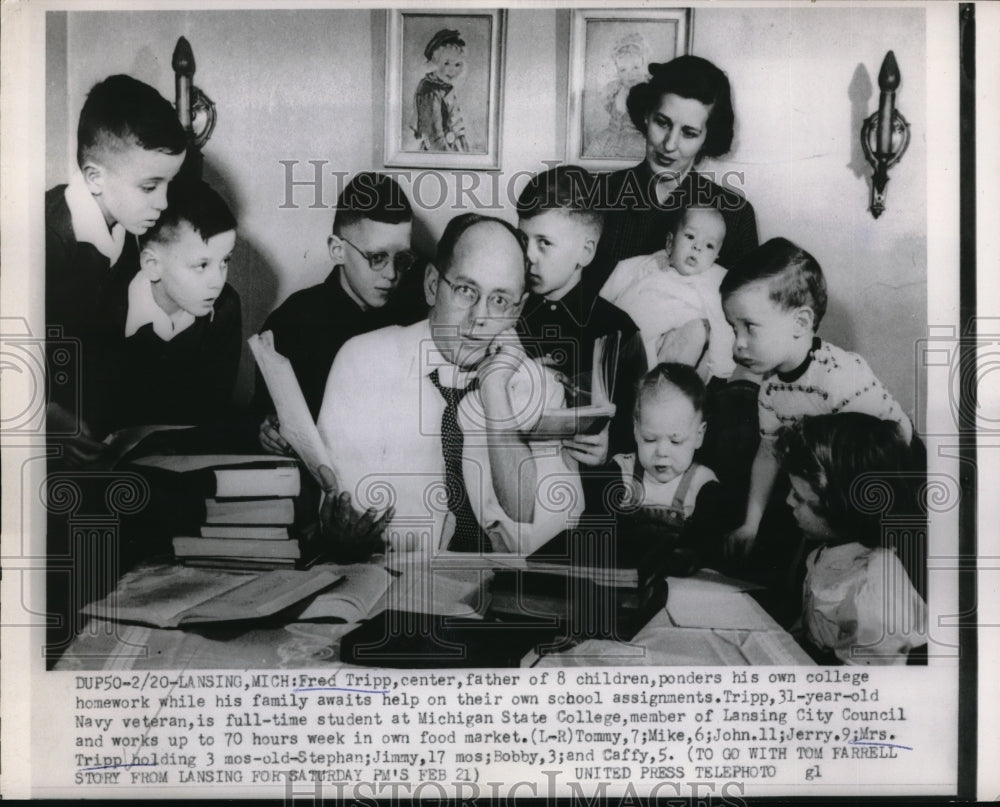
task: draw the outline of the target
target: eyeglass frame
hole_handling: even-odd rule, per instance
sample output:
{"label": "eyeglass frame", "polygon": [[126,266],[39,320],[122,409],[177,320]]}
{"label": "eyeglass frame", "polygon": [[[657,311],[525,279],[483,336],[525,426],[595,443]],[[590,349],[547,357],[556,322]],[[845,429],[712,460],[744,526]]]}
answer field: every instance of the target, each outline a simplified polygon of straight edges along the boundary
{"label": "eyeglass frame", "polygon": [[[451,293],[463,308],[470,309],[474,308],[482,298],[483,292],[476,287],[463,283],[456,283],[450,280],[442,273],[438,271],[438,279],[444,282],[450,289]],[[498,318],[510,316],[510,311],[519,305],[524,296],[519,300],[513,299],[499,312],[489,301],[489,296],[502,296],[494,294],[487,296],[487,310],[490,315]],[[475,298],[470,300],[464,297],[458,292],[458,288],[465,288],[475,293]]]}
{"label": "eyeglass frame", "polygon": [[[363,250],[341,234],[336,237],[346,243],[361,255],[368,263],[370,269],[376,273],[380,273],[388,267],[390,258],[389,253],[382,252],[372,253]],[[412,250],[405,250],[398,252],[392,254],[392,265],[395,271],[402,275],[411,270],[417,262],[419,258]],[[376,267],[374,258],[383,254],[385,255],[385,262],[381,267]],[[405,266],[399,266],[397,262],[401,256],[408,256],[410,260]]]}

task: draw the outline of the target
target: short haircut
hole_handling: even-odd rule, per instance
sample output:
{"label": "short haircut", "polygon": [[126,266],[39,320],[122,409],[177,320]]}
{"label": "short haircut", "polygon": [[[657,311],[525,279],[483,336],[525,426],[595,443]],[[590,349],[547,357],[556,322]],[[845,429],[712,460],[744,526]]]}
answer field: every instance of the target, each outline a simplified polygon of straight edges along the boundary
{"label": "short haircut", "polygon": [[749,252],[728,271],[720,286],[720,293],[723,300],[742,288],[754,282],[763,282],[767,284],[771,300],[786,310],[807,306],[812,309],[814,316],[813,328],[817,329],[827,309],[827,288],[822,270],[813,256],[787,239],[778,237],[771,239]]}
{"label": "short haircut", "polygon": [[170,244],[177,236],[180,225],[186,223],[206,242],[216,235],[236,229],[237,222],[228,205],[216,191],[201,180],[175,180],[168,186],[168,205],[155,224],[145,233],[139,237],[140,246],[144,247],[150,243]]}
{"label": "short haircut", "polygon": [[517,213],[521,219],[530,219],[547,211],[558,210],[594,229],[599,238],[603,225],[603,216],[599,203],[600,186],[595,176],[584,168],[574,165],[562,165],[534,175],[519,194],[516,205]]}
{"label": "short haircut", "polygon": [[81,169],[88,160],[100,160],[104,154],[118,152],[132,146],[173,155],[182,153],[187,148],[187,138],[172,105],[150,86],[127,75],[112,75],[94,86],[89,93],[80,114],[77,133],[77,161]]}
{"label": "short haircut", "polygon": [[452,218],[446,227],[438,243],[436,257],[434,265],[441,274],[445,275],[451,267],[456,247],[462,235],[475,225],[488,222],[500,225],[510,233],[520,248],[524,265],[525,284],[529,267],[527,256],[527,240],[525,235],[519,230],[508,222],[500,218],[473,213],[466,213]]}
{"label": "short haircut", "polygon": [[355,224],[363,219],[367,219],[386,224],[399,224],[412,222],[413,214],[411,205],[401,186],[389,176],[375,172],[361,172],[353,177],[345,186],[338,197],[332,232],[339,233],[345,227]]}
{"label": "short haircut", "polygon": [[859,413],[839,413],[804,418],[780,431],[776,443],[777,455],[785,472],[806,482],[816,494],[820,503],[819,512],[839,535],[869,546],[879,545],[881,538],[881,519],[890,512],[913,514],[918,512],[914,486],[915,477],[912,451],[898,423]]}
{"label": "short haircut", "polygon": [[[727,229],[725,220],[719,208],[713,205],[699,204],[695,205],[693,204],[682,209],[672,224],[671,231],[675,236],[686,221],[688,214],[693,211],[714,212],[721,220],[725,231]],[[719,246],[721,249],[721,242]]]}
{"label": "short haircut", "polygon": [[673,362],[663,362],[656,366],[642,377],[638,385],[633,415],[635,421],[639,420],[644,399],[657,395],[664,391],[678,391],[688,399],[697,413],[703,413],[706,392],[704,383],[693,367],[685,364]]}
{"label": "short haircut", "polygon": [[706,138],[698,156],[718,157],[727,153],[732,145],[735,118],[732,102],[730,83],[725,73],[710,61],[700,57],[688,55],[678,57],[666,63],[653,63],[649,65],[650,80],[633,86],[629,92],[626,103],[630,118],[639,131],[646,135],[646,117],[658,107],[664,94],[674,94],[683,98],[695,99],[711,107],[706,126]]}

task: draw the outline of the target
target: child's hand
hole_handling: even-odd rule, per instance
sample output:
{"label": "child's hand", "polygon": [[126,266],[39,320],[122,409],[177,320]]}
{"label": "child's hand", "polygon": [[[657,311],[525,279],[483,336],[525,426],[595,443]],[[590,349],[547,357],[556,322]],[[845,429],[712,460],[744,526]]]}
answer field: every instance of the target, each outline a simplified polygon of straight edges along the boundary
{"label": "child's hand", "polygon": [[609,449],[609,423],[598,434],[577,434],[571,438],[562,440],[562,445],[565,451],[582,465],[593,467],[601,465],[607,462]]}
{"label": "child's hand", "polygon": [[259,442],[262,448],[269,453],[280,455],[292,455],[293,451],[288,442],[284,439],[280,433],[280,425],[276,415],[272,414],[267,416],[260,426],[259,433]]}
{"label": "child's hand", "polygon": [[476,368],[477,375],[481,389],[493,388],[506,390],[511,379],[524,364],[530,361],[524,351],[516,332],[512,329],[507,329],[496,336],[489,348],[486,355]]}
{"label": "child's hand", "polygon": [[329,542],[331,558],[338,563],[365,562],[371,555],[385,551],[384,531],[394,515],[394,507],[389,507],[381,518],[377,518],[375,508],[370,508],[362,515],[352,507],[350,494],[346,492],[341,493],[334,473],[328,466],[323,465],[318,468],[324,495],[320,510],[320,527],[322,535]]}
{"label": "child's hand", "polygon": [[731,532],[726,536],[724,550],[727,557],[734,560],[744,559],[749,554],[755,542],[758,529],[756,526],[745,523]]}

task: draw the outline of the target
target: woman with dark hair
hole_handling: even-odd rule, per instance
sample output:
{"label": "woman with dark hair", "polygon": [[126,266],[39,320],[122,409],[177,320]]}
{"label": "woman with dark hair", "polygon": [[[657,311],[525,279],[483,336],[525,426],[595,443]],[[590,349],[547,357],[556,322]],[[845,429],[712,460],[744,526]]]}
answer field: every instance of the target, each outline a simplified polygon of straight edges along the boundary
{"label": "woman with dark hair", "polygon": [[714,207],[722,213],[727,231],[717,262],[727,268],[759,242],[753,206],[735,188],[742,184],[742,176],[722,176],[720,184],[693,169],[703,157],[720,157],[728,152],[733,141],[734,117],[729,80],[712,62],[696,56],[681,56],[667,63],[649,64],[650,80],[632,87],[626,103],[632,123],[645,137],[646,158],[639,165],[608,175],[604,191],[605,222],[590,278],[602,285],[620,260],[663,250],[666,234],[673,231],[678,218],[688,206]]}

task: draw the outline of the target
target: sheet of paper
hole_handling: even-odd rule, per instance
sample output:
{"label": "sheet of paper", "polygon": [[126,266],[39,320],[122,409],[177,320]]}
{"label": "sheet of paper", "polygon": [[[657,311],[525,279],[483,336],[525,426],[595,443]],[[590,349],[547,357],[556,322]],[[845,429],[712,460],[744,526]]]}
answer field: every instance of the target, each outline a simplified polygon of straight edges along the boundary
{"label": "sheet of paper", "polygon": [[398,577],[386,594],[384,601],[385,608],[420,613],[453,616],[473,617],[482,616],[488,605],[488,587],[492,574],[489,570],[443,571],[434,570],[431,574],[405,573]]}
{"label": "sheet of paper", "polygon": [[733,578],[712,569],[700,569],[691,576],[683,577],[668,577],[671,595],[687,597],[689,595],[694,596],[702,592],[715,593],[730,592],[734,593],[764,588],[758,584]]}
{"label": "sheet of paper", "polygon": [[696,591],[686,590],[676,591],[671,583],[668,599],[667,610],[672,621],[679,627],[754,630],[774,630],[778,625],[751,597],[744,593],[706,589]]}
{"label": "sheet of paper", "polygon": [[282,458],[267,454],[181,454],[173,455],[161,454],[134,459],[133,464],[173,471],[181,473],[209,468],[240,467],[255,465],[266,465],[275,467],[294,466],[294,461],[289,458]]}
{"label": "sheet of paper", "polygon": [[275,350],[273,336],[269,330],[261,334],[250,337],[248,343],[264,379],[277,412],[281,434],[289,443],[314,477],[319,480],[319,467],[324,464],[332,469],[332,464],[304,398],[290,361]]}

